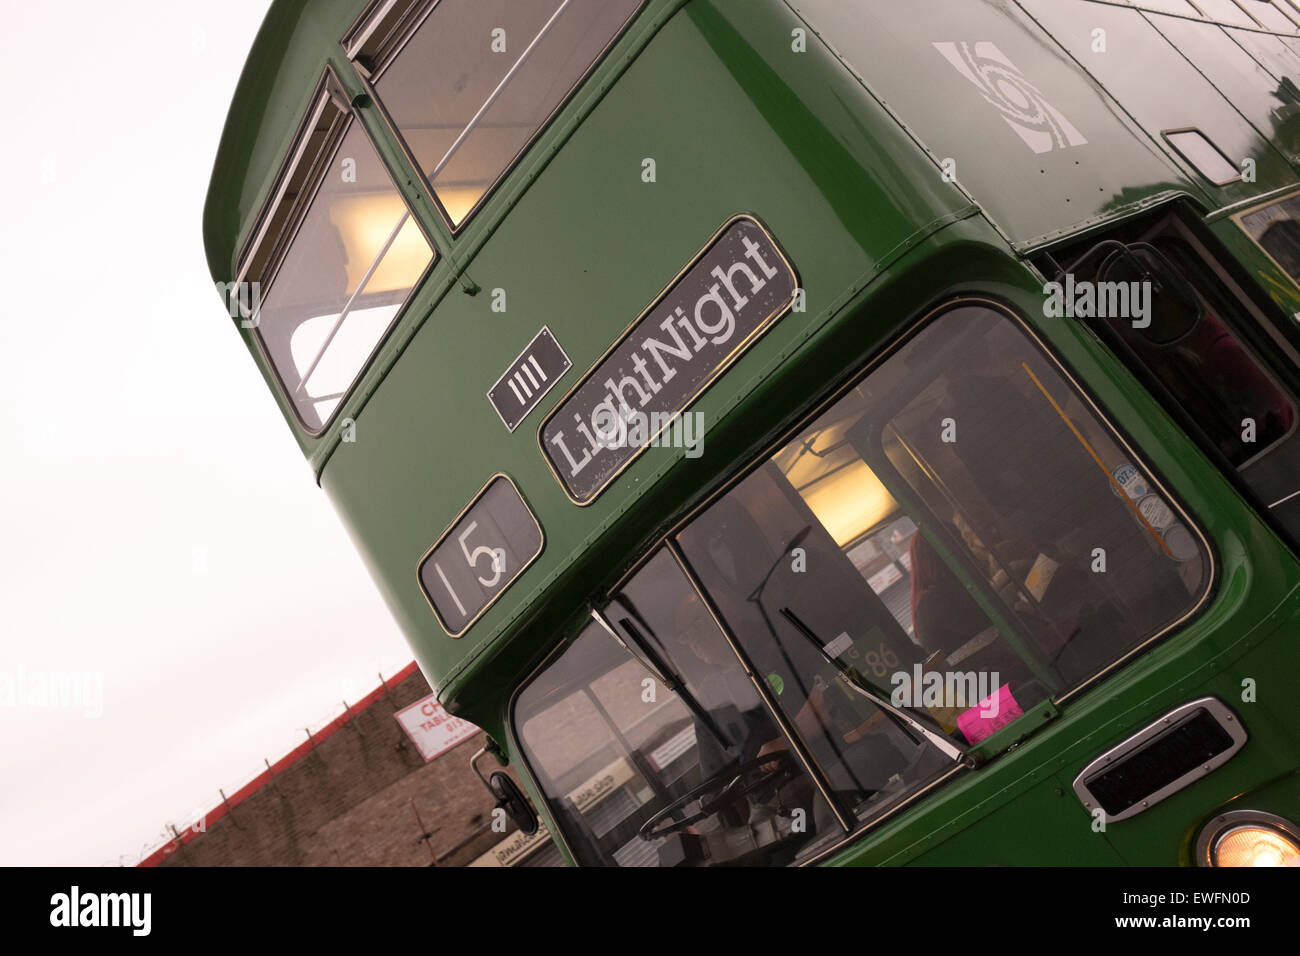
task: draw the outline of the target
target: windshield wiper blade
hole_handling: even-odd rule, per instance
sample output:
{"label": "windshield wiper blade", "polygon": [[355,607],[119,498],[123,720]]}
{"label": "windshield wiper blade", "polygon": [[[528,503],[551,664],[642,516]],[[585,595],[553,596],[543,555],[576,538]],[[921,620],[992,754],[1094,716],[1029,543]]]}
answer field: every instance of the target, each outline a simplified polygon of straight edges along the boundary
{"label": "windshield wiper blade", "polygon": [[670,691],[678,696],[692,713],[726,750],[728,742],[719,729],[712,716],[699,702],[685,685],[685,681],[673,672],[643,637],[631,619],[623,618],[620,622],[641,653],[634,651],[620,635],[615,627],[602,610],[593,605],[590,608],[591,617],[634,659],[644,667]]}
{"label": "windshield wiper blade", "polygon": [[971,762],[966,754],[948,740],[930,730],[903,709],[897,707],[887,698],[878,696],[874,689],[861,680],[849,666],[830,656],[818,636],[788,607],[783,607],[779,611],[796,629],[815,646],[819,654],[836,669],[847,686],[888,713],[900,719],[948,757],[956,762]]}

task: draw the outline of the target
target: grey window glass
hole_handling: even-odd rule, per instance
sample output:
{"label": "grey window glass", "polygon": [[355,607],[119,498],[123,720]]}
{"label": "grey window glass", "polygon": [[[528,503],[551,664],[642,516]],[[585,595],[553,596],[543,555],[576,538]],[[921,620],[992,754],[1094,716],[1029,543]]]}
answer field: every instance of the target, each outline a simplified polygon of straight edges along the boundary
{"label": "grey window glass", "polygon": [[441,0],[376,81],[376,91],[453,225],[459,225],[509,166],[615,38],[643,0]]}
{"label": "grey window glass", "polygon": [[[646,564],[608,608],[608,617],[636,658],[598,624],[592,624],[518,696],[513,720],[530,765],[579,861],[588,865],[647,866],[674,865],[783,865],[797,862],[845,835],[826,803],[790,750],[789,744],[723,636],[673,558],[662,550]],[[651,648],[654,658],[642,657],[637,642]],[[670,691],[660,677],[681,685]]]}
{"label": "grey window glass", "polygon": [[[783,690],[777,698],[831,779],[833,789],[861,816],[871,816],[932,780],[946,764],[838,678],[847,671],[961,748],[975,744],[1044,701],[1078,685],[1193,609],[1206,587],[1207,559],[1193,534],[1056,369],[1008,319],[984,307],[960,307],[934,321],[803,432],[678,533],[682,554],[758,671]],[[891,593],[904,580],[909,600]]]}
{"label": "grey window glass", "polygon": [[255,328],[302,423],[313,433],[323,428],[363,369],[434,254],[360,125],[352,123],[329,163],[305,217],[264,293]]}
{"label": "grey window glass", "polygon": [[1300,196],[1293,196],[1261,209],[1246,214],[1240,218],[1241,226],[1287,273],[1295,282],[1300,283]]}
{"label": "grey window glass", "polygon": [[1223,185],[1240,179],[1242,174],[1214,145],[1205,135],[1198,130],[1167,133],[1166,136],[1171,145],[1207,179],[1217,185]]}
{"label": "grey window glass", "polygon": [[[1203,261],[1185,241],[1174,236],[1157,236],[1150,244],[1186,282],[1190,293],[1201,300],[1201,312],[1161,307],[1161,296],[1155,296],[1149,327],[1138,329],[1131,322],[1094,320],[1094,325],[1107,323],[1109,336],[1120,339],[1137,361],[1144,365],[1229,463],[1240,468],[1291,435],[1297,419],[1297,408],[1263,363],[1233,328],[1239,309],[1215,293]],[[1133,255],[1109,255],[1098,271],[1100,281],[1132,282],[1141,278],[1143,265],[1155,257],[1141,248]],[[1248,441],[1243,439],[1243,422],[1256,423]],[[1292,469],[1292,485],[1300,476],[1300,468]]]}

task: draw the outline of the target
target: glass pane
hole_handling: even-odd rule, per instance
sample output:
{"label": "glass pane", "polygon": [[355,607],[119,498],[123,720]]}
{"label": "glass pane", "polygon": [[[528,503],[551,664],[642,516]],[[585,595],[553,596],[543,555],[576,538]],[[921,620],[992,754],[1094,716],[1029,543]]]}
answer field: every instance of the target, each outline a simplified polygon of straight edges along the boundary
{"label": "glass pane", "polygon": [[[1202,313],[1163,306],[1161,296],[1153,296],[1149,327],[1139,328],[1126,321],[1110,322],[1114,332],[1167,391],[1231,464],[1239,468],[1289,435],[1296,420],[1296,407],[1254,354],[1228,324],[1228,304],[1205,292],[1203,277],[1207,274],[1202,260],[1182,239],[1156,236],[1151,243],[1190,285],[1192,295],[1200,297]],[[1143,262],[1139,258],[1115,255],[1105,260],[1098,274],[1102,281],[1130,282],[1141,278]],[[1242,426],[1248,421],[1255,424],[1249,432]]]}
{"label": "glass pane", "polygon": [[442,0],[376,82],[376,91],[455,226],[459,224],[543,125],[642,3],[636,0]]}
{"label": "glass pane", "polygon": [[985,307],[961,307],[939,318],[679,534],[679,544],[731,631],[771,685],[840,794],[868,817],[927,784],[951,764],[938,751],[849,685],[872,689],[960,747],[976,743],[1045,699],[1077,685],[1191,609],[1204,589],[1208,563],[1196,539],[1063,378],[1011,322]]}
{"label": "glass pane", "polygon": [[363,369],[417,281],[432,260],[432,251],[359,124],[353,124],[342,140],[305,217],[263,299],[256,329],[303,423],[313,432],[323,427]]}
{"label": "glass pane", "polygon": [[[519,695],[514,720],[530,765],[580,862],[591,865],[646,866],[675,865],[786,865],[807,857],[845,834],[809,777],[789,751],[788,743],[700,599],[670,555],[661,551],[640,570],[606,612],[636,658],[596,623],[589,626],[570,647]],[[680,689],[671,691],[650,667]]]}
{"label": "glass pane", "polygon": [[1180,154],[1211,182],[1220,185],[1234,181],[1241,177],[1241,171],[1225,158],[1205,135],[1198,130],[1166,134],[1169,141]]}
{"label": "glass pane", "polygon": [[1300,284],[1300,196],[1293,196],[1272,205],[1244,215],[1240,221],[1242,227],[1296,282]]}

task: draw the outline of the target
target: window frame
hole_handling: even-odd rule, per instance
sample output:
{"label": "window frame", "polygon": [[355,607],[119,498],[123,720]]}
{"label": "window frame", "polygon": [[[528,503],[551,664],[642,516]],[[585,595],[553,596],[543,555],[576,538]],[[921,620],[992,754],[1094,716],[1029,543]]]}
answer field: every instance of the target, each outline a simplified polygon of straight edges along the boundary
{"label": "window frame", "polygon": [[[773,439],[734,469],[639,550],[638,556],[614,582],[590,599],[594,603],[621,590],[660,550],[667,550],[697,592],[734,653],[739,642],[681,554],[676,538],[691,522],[765,464],[775,452],[784,447],[933,322],[962,307],[982,306],[1008,320],[1062,377],[1117,445],[1125,451],[1196,539],[1206,558],[1206,576],[1199,595],[1182,614],[1086,679],[1048,698],[1047,704],[1058,707],[1095,686],[1198,617],[1217,592],[1220,564],[1213,540],[1144,455],[1140,454],[1127,434],[1014,306],[985,293],[957,295],[921,310],[920,317],[890,339],[869,359],[852,364],[845,379],[803,411]],[[551,809],[516,729],[516,705],[520,694],[584,632],[590,621],[586,616],[517,684],[507,703],[506,726],[513,753],[518,755],[529,780],[549,814]],[[963,771],[978,769],[961,760],[943,774],[866,822],[855,818],[844,838],[797,865],[813,865],[872,832]],[[819,786],[825,779],[825,770],[797,733],[786,737]],[[554,818],[551,827],[572,860],[577,861],[562,828]],[[775,707],[764,690],[759,693],[769,711]],[[784,730],[786,717],[781,713],[773,716]],[[747,658],[737,654],[737,663],[745,670]],[[967,755],[980,749],[979,743],[965,748]],[[838,817],[841,809],[832,803]]]}
{"label": "window frame", "polygon": [[592,75],[606,60],[612,49],[623,39],[646,10],[650,0],[638,0],[638,5],[626,21],[561,98],[499,174],[466,212],[458,224],[452,221],[438,195],[435,187],[376,90],[376,85],[443,0],[416,0],[401,18],[381,50],[373,71],[357,60],[363,49],[361,41],[382,19],[386,8],[396,0],[373,0],[341,40],[340,47],[390,136],[414,171],[443,225],[454,239],[466,229],[516,169]]}
{"label": "window frame", "polygon": [[[247,329],[296,424],[309,438],[320,439],[336,421],[441,258],[440,249],[403,194],[397,180],[331,67],[325,66],[271,189],[239,254],[236,287],[249,280],[259,282],[261,299],[266,300],[298,237],[326,179],[329,168],[355,124],[361,130],[412,221],[416,224],[430,251],[430,261],[410,287],[384,331],[357,370],[331,414],[314,430],[306,421],[282,373],[262,335],[259,321]],[[272,230],[273,220],[286,199],[286,188],[306,162],[306,171],[300,192],[292,199],[289,213],[278,229]],[[313,152],[309,143],[312,132],[331,106],[338,112],[319,147]]]}
{"label": "window frame", "polygon": [[[1167,148],[1171,150],[1185,163],[1199,174],[1203,180],[1219,188],[1223,188],[1244,181],[1244,172],[1235,166],[1219,146],[1199,127],[1182,127],[1161,130],[1160,135]],[[1228,167],[1235,170],[1233,177],[1222,180],[1214,180],[1208,171],[1185,150],[1174,137],[1182,136],[1187,134],[1195,134],[1201,137],[1202,142],[1223,160]]]}
{"label": "window frame", "polygon": [[1300,276],[1293,276],[1252,233],[1245,224],[1245,219],[1254,214],[1294,200],[1300,200],[1300,188],[1288,187],[1285,191],[1264,197],[1259,201],[1228,216],[1248,242],[1288,279],[1299,295],[1300,293]]}

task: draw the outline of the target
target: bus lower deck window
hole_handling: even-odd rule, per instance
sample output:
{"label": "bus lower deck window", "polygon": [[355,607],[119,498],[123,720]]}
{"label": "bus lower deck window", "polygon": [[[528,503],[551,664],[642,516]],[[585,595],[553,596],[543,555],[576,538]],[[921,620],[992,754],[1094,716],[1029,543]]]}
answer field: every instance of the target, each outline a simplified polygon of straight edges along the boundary
{"label": "bus lower deck window", "polygon": [[[592,854],[623,852],[595,831],[575,794],[614,760],[629,766],[611,779],[636,779],[623,836],[637,831],[633,823],[677,810],[679,823],[701,809],[688,795],[718,773],[790,747],[792,733],[817,769],[816,789],[800,774],[757,796],[738,817],[717,812],[691,825],[714,848],[745,843],[748,823],[775,807],[806,806],[810,827],[804,840],[773,836],[755,857],[798,862],[837,830],[832,806],[848,821],[868,821],[941,779],[959,756],[1041,704],[1078,687],[1194,612],[1207,591],[1211,564],[1201,537],[1060,370],[1007,315],[984,305],[960,305],[941,315],[674,535],[674,542],[636,570],[603,610],[613,637],[593,627],[522,693],[515,720],[526,752]],[[578,647],[613,656],[645,649],[617,696],[584,717],[609,681]],[[691,738],[683,776],[640,780],[648,767],[665,766],[675,732]],[[664,678],[682,688],[653,722],[639,692]],[[644,737],[648,763],[619,749]],[[755,674],[761,694],[744,681],[746,669]]]}

